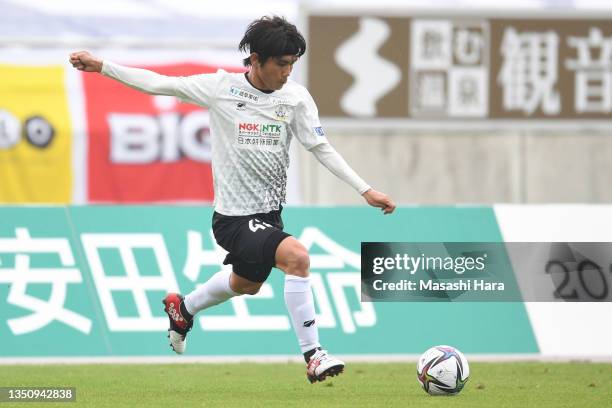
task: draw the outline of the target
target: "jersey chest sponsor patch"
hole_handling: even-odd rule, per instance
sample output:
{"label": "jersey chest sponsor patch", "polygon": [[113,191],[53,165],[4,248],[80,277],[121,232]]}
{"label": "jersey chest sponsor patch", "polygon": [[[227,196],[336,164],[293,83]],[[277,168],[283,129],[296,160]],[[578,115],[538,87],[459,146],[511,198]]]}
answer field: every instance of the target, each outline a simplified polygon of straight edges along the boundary
{"label": "jersey chest sponsor patch", "polygon": [[247,101],[254,103],[259,103],[259,99],[260,99],[259,95],[244,89],[235,86],[231,86],[229,93],[235,97]]}
{"label": "jersey chest sponsor patch", "polygon": [[243,149],[260,150],[277,151],[282,148],[282,141],[286,139],[286,125],[282,123],[273,123],[259,122],[239,121],[236,126],[236,138],[235,142],[237,147]]}

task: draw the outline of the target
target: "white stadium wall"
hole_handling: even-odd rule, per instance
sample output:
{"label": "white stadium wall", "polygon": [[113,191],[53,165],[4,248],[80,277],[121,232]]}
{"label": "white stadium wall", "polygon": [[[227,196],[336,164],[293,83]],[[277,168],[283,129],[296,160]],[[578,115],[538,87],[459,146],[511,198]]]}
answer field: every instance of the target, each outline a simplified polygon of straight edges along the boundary
{"label": "white stadium wall", "polygon": [[[604,126],[580,129],[576,124],[545,128],[523,128],[518,124],[494,128],[492,124],[485,127],[458,125],[453,129],[448,126],[440,129],[376,129],[372,126],[357,130],[332,126],[326,127],[329,140],[355,170],[372,186],[391,195],[400,204],[431,204],[435,205],[512,203],[523,204],[554,203],[612,203],[610,184],[612,177],[612,138]],[[352,189],[340,182],[308,153],[300,149],[302,201],[307,205],[361,204],[362,200]]]}
{"label": "white stadium wall", "polygon": [[[498,224],[505,242],[612,242],[612,206],[562,205],[532,205],[526,206],[504,205],[495,205],[494,209]],[[609,355],[609,346],[612,342],[612,303],[562,303],[528,302],[525,305],[542,356],[580,356]]]}

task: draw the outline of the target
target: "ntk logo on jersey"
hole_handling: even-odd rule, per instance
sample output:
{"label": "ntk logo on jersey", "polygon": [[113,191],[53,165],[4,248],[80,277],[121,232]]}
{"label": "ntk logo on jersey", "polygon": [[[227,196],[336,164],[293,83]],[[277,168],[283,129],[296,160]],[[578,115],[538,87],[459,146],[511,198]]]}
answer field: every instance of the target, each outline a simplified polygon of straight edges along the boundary
{"label": "ntk logo on jersey", "polygon": [[279,124],[246,123],[245,123],[238,123],[238,131],[237,144],[243,146],[255,146],[276,148],[279,144],[283,131],[283,125]]}
{"label": "ntk logo on jersey", "polygon": [[282,125],[278,124],[270,124],[248,123],[239,123],[238,128],[240,136],[253,136],[276,137],[280,137],[282,130]]}

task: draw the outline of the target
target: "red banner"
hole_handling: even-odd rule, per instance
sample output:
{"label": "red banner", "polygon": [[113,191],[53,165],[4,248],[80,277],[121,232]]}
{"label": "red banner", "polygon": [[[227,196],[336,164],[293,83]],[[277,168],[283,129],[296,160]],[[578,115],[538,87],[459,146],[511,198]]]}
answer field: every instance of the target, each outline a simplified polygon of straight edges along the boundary
{"label": "red banner", "polygon": [[[136,203],[151,202],[199,201],[211,202],[213,198],[213,189],[208,111],[200,107],[183,103],[175,97],[154,96],[139,92],[101,75],[84,74],[83,78],[89,132],[88,149],[88,202]],[[185,64],[143,67],[165,75],[180,76],[216,72],[219,67],[207,65]],[[223,68],[229,71],[239,70]]]}

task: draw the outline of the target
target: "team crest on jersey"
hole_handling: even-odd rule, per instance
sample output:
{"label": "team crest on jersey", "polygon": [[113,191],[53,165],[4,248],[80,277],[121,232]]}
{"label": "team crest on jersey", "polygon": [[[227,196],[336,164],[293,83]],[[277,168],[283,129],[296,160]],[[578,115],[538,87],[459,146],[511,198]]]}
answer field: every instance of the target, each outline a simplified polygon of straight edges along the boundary
{"label": "team crest on jersey", "polygon": [[283,105],[277,105],[275,109],[275,112],[277,119],[282,120],[286,119],[288,112],[287,106]]}
{"label": "team crest on jersey", "polygon": [[258,102],[259,100],[259,96],[249,91],[233,86],[232,86],[229,91],[231,95],[250,101],[254,102]]}

